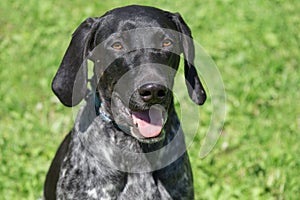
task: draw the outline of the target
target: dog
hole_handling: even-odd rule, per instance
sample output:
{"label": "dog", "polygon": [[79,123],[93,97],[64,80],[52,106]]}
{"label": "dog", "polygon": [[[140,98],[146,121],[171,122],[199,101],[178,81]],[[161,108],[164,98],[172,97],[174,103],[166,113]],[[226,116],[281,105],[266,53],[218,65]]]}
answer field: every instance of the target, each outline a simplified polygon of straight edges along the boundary
{"label": "dog", "polygon": [[[184,72],[186,81],[187,91],[192,101],[201,106],[206,101],[206,94],[193,63],[194,57],[194,46],[190,29],[178,13],[172,13],[151,7],[133,5],[114,9],[97,18],[89,18],[80,24],[73,34],[71,41],[52,83],[52,89],[61,102],[66,106],[71,107],[77,105],[85,98],[86,104],[81,109],[78,114],[73,128],[63,141],[58,150],[47,174],[44,187],[44,196],[45,200],[60,199],[112,199],[125,200],[132,199],[137,200],[194,199],[193,178],[184,138],[178,117],[175,111],[172,89],[175,75],[180,63],[180,54],[184,55]],[[89,80],[87,59],[93,62],[93,76]]]}

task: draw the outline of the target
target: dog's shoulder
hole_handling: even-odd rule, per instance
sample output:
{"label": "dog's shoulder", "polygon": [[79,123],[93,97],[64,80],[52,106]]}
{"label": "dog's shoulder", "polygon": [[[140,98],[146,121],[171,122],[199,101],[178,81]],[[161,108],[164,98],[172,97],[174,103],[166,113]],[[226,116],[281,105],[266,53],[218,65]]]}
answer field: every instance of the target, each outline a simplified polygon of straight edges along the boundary
{"label": "dog's shoulder", "polygon": [[102,122],[100,118],[94,118],[85,131],[78,130],[79,126],[76,122],[71,135],[68,151],[65,155],[60,168],[59,178],[57,184],[57,197],[63,199],[65,198],[70,199],[96,199],[100,197],[106,197],[109,199],[115,199],[125,185],[125,173],[113,169],[110,165],[114,162],[111,158],[112,151],[110,151],[110,142],[115,133],[115,130],[105,123]]}

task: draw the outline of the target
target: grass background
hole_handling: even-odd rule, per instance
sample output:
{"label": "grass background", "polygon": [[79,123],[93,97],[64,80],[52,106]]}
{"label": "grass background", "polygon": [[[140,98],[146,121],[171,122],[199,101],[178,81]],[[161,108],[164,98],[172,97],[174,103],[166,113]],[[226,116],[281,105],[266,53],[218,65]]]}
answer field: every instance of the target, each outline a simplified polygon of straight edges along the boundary
{"label": "grass background", "polygon": [[[72,125],[72,110],[64,107],[57,101],[50,89],[51,80],[57,69],[70,40],[70,36],[81,21],[90,16],[99,16],[109,9],[129,4],[138,4],[151,5],[174,12],[180,12],[193,31],[194,39],[200,43],[213,58],[223,77],[227,96],[226,108],[227,116],[222,135],[213,151],[203,160],[198,158],[201,136],[197,136],[192,146],[189,150],[194,172],[196,199],[298,199],[300,195],[300,105],[300,66],[300,19],[299,15],[300,1],[286,0],[250,0],[246,1],[222,0],[198,0],[184,1],[162,0],[156,1],[126,0],[122,1],[112,0],[75,1],[55,0],[37,0],[17,1],[1,0],[0,5],[0,174],[0,199],[36,199],[42,195],[43,182],[50,163],[59,144]],[[210,115],[209,108],[201,107],[203,115],[202,127],[208,126]]]}

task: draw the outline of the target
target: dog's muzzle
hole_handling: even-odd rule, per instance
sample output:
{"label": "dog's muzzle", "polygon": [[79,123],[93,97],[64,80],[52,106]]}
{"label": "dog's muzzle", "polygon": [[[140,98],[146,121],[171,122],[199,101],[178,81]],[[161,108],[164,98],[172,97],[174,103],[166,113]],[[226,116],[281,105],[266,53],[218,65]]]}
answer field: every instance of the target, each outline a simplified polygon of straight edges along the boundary
{"label": "dog's muzzle", "polygon": [[145,83],[136,89],[130,97],[125,95],[121,95],[117,93],[114,93],[113,98],[114,104],[117,105],[114,110],[115,114],[114,119],[119,128],[125,132],[133,136],[142,142],[150,143],[159,141],[164,138],[163,128],[167,120],[167,111],[170,103],[171,95],[171,91],[167,87],[162,84],[154,83]]}
{"label": "dog's muzzle", "polygon": [[135,128],[134,130],[135,134],[139,134],[145,138],[149,138],[156,137],[161,133],[166,119],[166,113],[165,109],[161,105],[165,100],[167,96],[168,89],[164,86],[159,84],[150,83],[143,85],[137,91],[141,100],[147,105],[151,105],[149,109],[137,111],[133,111],[132,114],[133,123]]}

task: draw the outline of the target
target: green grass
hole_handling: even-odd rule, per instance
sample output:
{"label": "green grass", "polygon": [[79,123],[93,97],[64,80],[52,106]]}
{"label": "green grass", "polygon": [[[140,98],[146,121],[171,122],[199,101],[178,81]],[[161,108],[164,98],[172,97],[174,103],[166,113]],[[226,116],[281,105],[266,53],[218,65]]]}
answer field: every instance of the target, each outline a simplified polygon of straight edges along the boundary
{"label": "green grass", "polygon": [[[167,0],[155,1],[118,1],[114,0],[92,1],[40,1],[36,0],[18,1],[1,0],[0,5],[0,175],[0,199],[36,199],[41,196],[44,178],[51,161],[59,144],[72,125],[73,114],[71,109],[63,107],[56,99],[50,88],[51,80],[57,69],[69,42],[71,34],[81,21],[90,16],[99,16],[109,9],[128,4],[143,4],[156,6],[174,12],[180,12],[193,31],[194,38],[203,46],[212,57],[219,69],[225,84],[227,99],[226,106],[227,116],[222,135],[213,151],[203,160],[199,159],[199,150],[202,139],[201,133],[197,136],[189,151],[193,167],[195,183],[196,199],[298,199],[300,192],[300,150],[299,146],[300,136],[300,66],[300,19],[299,15],[300,1],[264,0],[239,1],[227,0],[197,0],[188,2]],[[209,125],[210,110],[209,105],[201,108],[202,116],[200,132],[203,134]]]}

